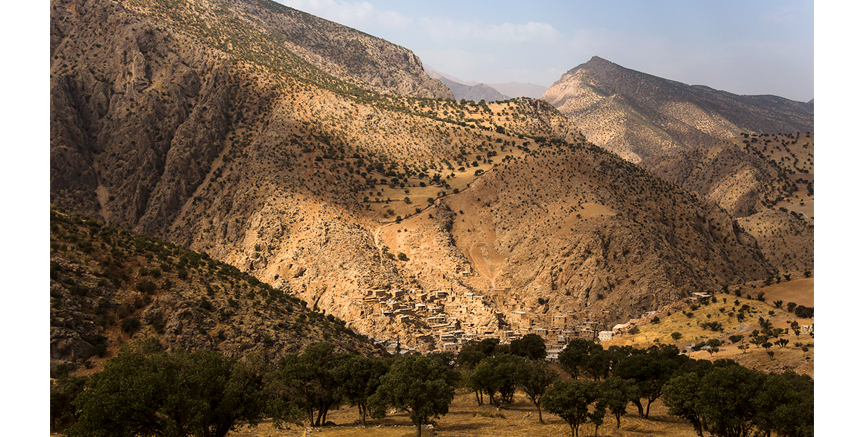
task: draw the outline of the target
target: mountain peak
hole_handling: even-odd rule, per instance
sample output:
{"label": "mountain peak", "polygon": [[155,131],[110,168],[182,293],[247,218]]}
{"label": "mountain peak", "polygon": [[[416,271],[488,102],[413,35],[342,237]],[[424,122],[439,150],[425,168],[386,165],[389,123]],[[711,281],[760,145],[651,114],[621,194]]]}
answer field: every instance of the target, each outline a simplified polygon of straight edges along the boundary
{"label": "mountain peak", "polygon": [[561,79],[574,74],[580,71],[590,71],[595,73],[613,68],[621,68],[617,64],[595,55],[590,58],[587,62],[583,63],[568,71],[563,75]]}
{"label": "mountain peak", "polygon": [[613,63],[605,59],[595,55],[596,56],[592,56],[592,58],[585,64],[613,64]]}

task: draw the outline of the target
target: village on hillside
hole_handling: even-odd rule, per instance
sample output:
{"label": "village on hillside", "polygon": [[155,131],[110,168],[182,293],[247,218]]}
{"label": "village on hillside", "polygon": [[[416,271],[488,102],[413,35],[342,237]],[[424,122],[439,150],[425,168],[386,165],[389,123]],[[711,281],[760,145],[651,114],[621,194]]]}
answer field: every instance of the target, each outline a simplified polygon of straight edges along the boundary
{"label": "village on hillside", "polygon": [[[629,320],[606,329],[598,321],[578,320],[573,312],[550,314],[539,314],[516,310],[507,312],[493,309],[492,297],[469,292],[458,294],[449,289],[441,289],[424,292],[413,289],[407,291],[400,289],[370,289],[361,302],[351,302],[363,306],[362,313],[385,323],[385,319],[403,325],[410,338],[375,338],[375,343],[384,346],[389,353],[400,355],[416,353],[450,352],[457,353],[466,342],[488,339],[498,339],[500,344],[505,345],[528,334],[534,334],[545,340],[547,361],[557,361],[558,353],[572,340],[579,338],[592,340],[607,341],[648,320],[656,311],[647,312],[639,318]],[[496,290],[495,296],[506,295],[507,289]],[[405,343],[417,346],[406,348]]]}

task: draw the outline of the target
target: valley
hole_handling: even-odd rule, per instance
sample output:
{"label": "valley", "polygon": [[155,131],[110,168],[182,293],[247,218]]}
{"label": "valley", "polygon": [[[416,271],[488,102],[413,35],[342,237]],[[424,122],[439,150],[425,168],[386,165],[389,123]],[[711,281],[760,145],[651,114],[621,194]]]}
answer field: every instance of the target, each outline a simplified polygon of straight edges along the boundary
{"label": "valley", "polygon": [[[551,362],[571,344],[598,343],[609,351],[671,344],[688,357],[716,361],[728,358],[762,372],[813,374],[815,143],[812,105],[768,96],[739,96],[643,74],[596,57],[566,73],[540,100],[524,97],[493,101],[454,98],[454,92],[424,71],[421,60],[407,48],[266,0],[51,0],[51,193],[51,376],[86,376],[100,371],[127,344],[153,337],[164,351],[214,351],[236,360],[260,352],[275,364],[325,341],[337,352],[373,357],[421,355],[452,357],[483,342],[505,348],[526,338],[540,338]],[[632,434],[663,428],[670,435],[693,435],[689,425],[669,415],[655,423],[632,422]],[[470,399],[464,392],[457,400],[464,416]]]}
{"label": "valley", "polygon": [[[216,44],[211,29],[221,21],[194,8],[213,7],[206,2],[192,8],[169,7],[161,3],[133,2],[129,10],[110,5],[134,40],[111,37],[122,32],[94,22],[79,27],[84,36],[57,38],[53,71],[52,203],[208,254],[347,322],[352,328],[385,344],[399,343],[419,351],[452,349],[468,339],[494,337],[503,340],[544,329],[551,345],[678,302],[691,294],[783,274],[812,270],[812,230],[798,233],[801,243],[785,253],[763,252],[758,247],[783,246],[792,230],[765,239],[770,221],[783,220],[785,230],[799,226],[768,209],[740,220],[712,203],[737,211],[725,200],[670,174],[666,182],[588,142],[578,125],[544,101],[521,98],[489,103],[425,97],[414,85],[395,88],[420,97],[377,94],[378,88],[341,85],[338,76],[363,64],[356,58],[305,56],[276,58],[249,46]],[[109,49],[96,40],[132,50],[129,59],[144,76],[123,76],[126,65],[99,63],[98,58],[73,56],[72,43],[97,51]],[[262,17],[250,30],[287,29],[286,15],[251,5],[232,14]],[[60,22],[91,17],[69,4]],[[108,89],[88,74],[120,80]],[[187,103],[168,107],[164,96],[180,96]],[[209,28],[189,25],[189,15],[212,24]],[[179,55],[184,69],[165,68]],[[59,117],[70,113],[83,114],[70,123]],[[98,90],[101,100],[87,97],[90,88]],[[178,33],[151,20],[184,29]],[[287,41],[276,53],[300,43]],[[697,168],[716,168],[711,162]]]}

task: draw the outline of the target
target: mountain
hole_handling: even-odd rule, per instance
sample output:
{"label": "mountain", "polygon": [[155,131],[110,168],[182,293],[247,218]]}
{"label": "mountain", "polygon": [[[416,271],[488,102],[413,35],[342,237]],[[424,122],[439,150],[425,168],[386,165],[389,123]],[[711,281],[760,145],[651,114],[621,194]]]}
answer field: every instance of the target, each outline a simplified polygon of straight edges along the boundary
{"label": "mountain", "polygon": [[[548,88],[543,86],[536,85],[529,83],[512,82],[496,84],[483,84],[473,81],[465,81],[438,71],[425,65],[425,69],[429,76],[441,80],[456,96],[456,100],[461,100],[460,94],[467,99],[478,101],[482,99],[489,101],[506,100],[512,97],[527,97],[539,99]],[[479,96],[479,98],[469,97],[469,95],[474,96]]]}
{"label": "mountain", "polygon": [[435,78],[439,80],[443,78],[462,85],[471,86],[479,85],[479,82],[473,81],[466,81],[447,74],[439,71],[425,64],[424,69],[430,77]]}
{"label": "mountain", "polygon": [[453,94],[456,100],[471,100],[477,102],[482,100],[491,101],[507,100],[510,98],[502,94],[492,87],[486,84],[471,82],[465,82],[447,75],[438,72],[428,67],[427,71],[430,76],[439,80],[447,86]]}
{"label": "mountain", "polygon": [[642,160],[639,165],[670,182],[692,191],[709,200],[715,202],[729,212],[746,231],[756,239],[771,263],[781,272],[801,272],[814,269],[814,165],[815,133],[742,135],[709,148],[690,149]]}
{"label": "mountain", "polygon": [[504,83],[488,84],[503,94],[510,96],[519,97],[541,98],[548,88],[548,87],[528,83],[512,82]]}
{"label": "mountain", "polygon": [[[550,345],[562,336],[593,335],[593,331],[680,302],[692,293],[772,277],[779,273],[751,236],[718,204],[673,184],[588,142],[574,122],[545,101],[523,98],[494,102],[454,101],[439,81],[427,77],[409,51],[267,1],[53,0],[51,22],[51,204],[108,225],[144,234],[224,263],[290,297],[304,301],[311,311],[345,320],[345,329],[427,351],[472,338],[493,337],[504,340],[541,329]],[[223,286],[228,295],[243,287],[236,278]],[[364,47],[347,53],[338,45]],[[138,309],[150,312],[154,300]]]}
{"label": "mountain", "polygon": [[682,149],[711,146],[721,140],[734,138],[740,133],[788,133],[813,131],[814,104],[794,101],[775,96],[741,96],[703,86],[692,86],[631,70],[595,56],[587,62],[565,73],[542,97],[574,121],[582,130],[588,140],[633,162],[638,162],[644,158]]}
{"label": "mountain", "polygon": [[442,77],[443,78],[439,78],[453,93],[455,99],[460,100],[464,99],[478,102],[482,100],[489,101],[509,100],[509,97],[502,94],[492,87],[482,83],[471,86],[461,84]]}

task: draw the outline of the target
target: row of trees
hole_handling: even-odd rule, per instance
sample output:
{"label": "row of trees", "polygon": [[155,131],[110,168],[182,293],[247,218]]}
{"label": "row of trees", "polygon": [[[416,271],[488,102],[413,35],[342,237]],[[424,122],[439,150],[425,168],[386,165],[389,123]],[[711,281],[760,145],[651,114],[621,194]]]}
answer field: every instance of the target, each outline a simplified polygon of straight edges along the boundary
{"label": "row of trees", "polygon": [[52,383],[51,403],[52,429],[64,429],[67,436],[224,436],[241,421],[254,425],[267,416],[278,426],[306,423],[318,426],[327,424],[327,413],[345,404],[358,408],[359,420],[365,425],[367,417],[380,418],[391,408],[407,412],[420,436],[421,427],[448,413],[457,386],[474,391],[478,405],[512,403],[517,389],[521,389],[536,407],[541,424],[544,410],[565,419],[576,437],[581,425],[591,422],[597,430],[608,413],[615,417],[618,427],[631,402],[642,416],[648,417],[652,403],[661,398],[671,413],[688,420],[700,436],[709,431],[712,435],[741,437],[758,435],[803,436],[813,435],[813,379],[788,372],[780,376],[753,371],[725,359],[713,363],[680,355],[674,346],[654,346],[645,350],[631,347],[605,348],[586,340],[572,340],[560,355],[560,366],[545,362],[531,336],[507,346],[490,339],[466,344],[459,354],[375,358],[337,352],[329,342],[310,346],[301,355],[290,355],[278,363],[270,364],[262,353],[235,360],[211,351],[165,353],[154,339],[128,344],[118,356],[107,361],[103,371],[88,378],[65,378]]}
{"label": "row of trees", "polygon": [[464,373],[464,385],[475,392],[478,404],[482,404],[484,395],[496,406],[512,401],[516,387],[520,388],[535,405],[541,422],[543,410],[559,416],[571,426],[571,434],[577,436],[580,425],[591,422],[597,429],[603,422],[607,412],[615,417],[617,427],[630,404],[635,406],[640,417],[648,417],[653,403],[661,398],[671,413],[689,421],[700,436],[707,431],[716,436],[739,437],[776,434],[780,436],[813,436],[813,380],[808,376],[788,372],[781,375],[763,373],[745,368],[730,360],[719,360],[713,363],[705,360],[692,360],[672,345],[657,345],[642,349],[629,346],[605,348],[588,340],[575,339],[559,355],[559,368],[567,375],[563,376],[543,360],[529,360],[521,347],[515,348],[520,354],[494,340],[486,340],[463,347],[456,359]]}
{"label": "row of trees", "polygon": [[371,358],[351,353],[336,353],[333,344],[324,342],[308,347],[301,355],[289,355],[276,365],[271,365],[263,354],[251,354],[238,361],[212,351],[165,353],[154,338],[128,344],[117,357],[107,360],[103,371],[90,377],[69,377],[53,382],[51,392],[52,430],[63,429],[66,436],[177,436],[223,437],[241,421],[255,425],[267,416],[278,426],[304,422],[318,426],[326,424],[328,412],[347,403],[358,408],[360,419],[365,426],[366,417],[381,418],[390,407],[408,412],[419,433],[421,426],[448,412],[459,379],[438,360],[423,356],[411,356],[396,360],[389,358]]}

